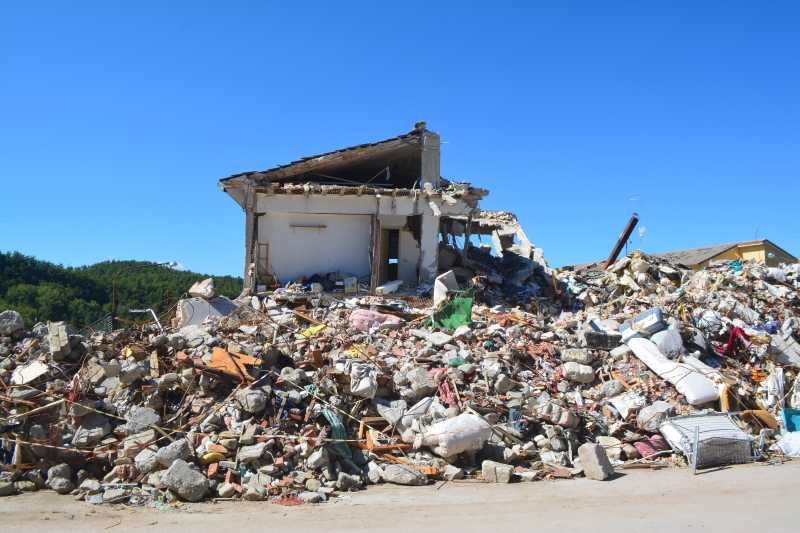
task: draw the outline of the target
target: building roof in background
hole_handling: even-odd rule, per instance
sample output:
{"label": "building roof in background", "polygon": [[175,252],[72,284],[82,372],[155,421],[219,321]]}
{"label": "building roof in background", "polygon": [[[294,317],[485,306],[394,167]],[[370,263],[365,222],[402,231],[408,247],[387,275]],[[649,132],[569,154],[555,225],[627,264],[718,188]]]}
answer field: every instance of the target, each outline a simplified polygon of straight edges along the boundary
{"label": "building roof in background", "polygon": [[767,239],[744,241],[734,243],[715,245],[691,249],[652,254],[653,256],[663,258],[675,263],[690,266],[699,264],[711,259],[724,252],[736,247],[768,244],[773,247],[779,250],[788,256],[794,258],[794,256]]}
{"label": "building roof in background", "polygon": [[732,248],[736,247],[739,243],[729,243],[682,250],[651,254],[656,257],[664,258],[671,262],[690,266],[698,264],[708,260]]}

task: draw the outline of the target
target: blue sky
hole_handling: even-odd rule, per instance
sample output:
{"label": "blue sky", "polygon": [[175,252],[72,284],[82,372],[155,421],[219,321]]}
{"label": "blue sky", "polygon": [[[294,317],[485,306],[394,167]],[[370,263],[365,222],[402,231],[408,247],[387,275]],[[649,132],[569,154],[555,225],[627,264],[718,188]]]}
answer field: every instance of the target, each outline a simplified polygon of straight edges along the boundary
{"label": "blue sky", "polygon": [[800,102],[800,3],[794,2],[261,2],[52,2],[19,1],[0,4],[0,250],[14,250],[71,266],[109,259],[177,260],[192,270],[217,274],[242,274],[244,224],[241,209],[217,187],[217,179],[240,171],[264,169],[303,156],[404,133],[419,119],[443,136],[442,175],[492,189],[483,207],[517,212],[528,234],[554,266],[605,258],[632,211],[639,211],[646,234],[632,245],[658,251],[766,237],[800,255]]}

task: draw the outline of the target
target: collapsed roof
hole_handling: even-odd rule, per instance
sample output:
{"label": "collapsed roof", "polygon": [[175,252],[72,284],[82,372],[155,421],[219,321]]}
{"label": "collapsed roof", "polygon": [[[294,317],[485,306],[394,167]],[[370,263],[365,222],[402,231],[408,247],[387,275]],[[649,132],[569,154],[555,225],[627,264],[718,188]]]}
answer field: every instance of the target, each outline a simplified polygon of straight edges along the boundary
{"label": "collapsed roof", "polygon": [[311,193],[334,194],[383,194],[403,195],[415,189],[434,191],[448,190],[458,196],[476,196],[476,200],[486,195],[488,191],[471,187],[467,184],[451,183],[439,175],[439,135],[427,129],[425,122],[418,122],[412,131],[395,137],[372,143],[358,145],[304,158],[265,170],[239,173],[220,180],[218,185],[243,206],[247,189],[274,194],[306,194]]}

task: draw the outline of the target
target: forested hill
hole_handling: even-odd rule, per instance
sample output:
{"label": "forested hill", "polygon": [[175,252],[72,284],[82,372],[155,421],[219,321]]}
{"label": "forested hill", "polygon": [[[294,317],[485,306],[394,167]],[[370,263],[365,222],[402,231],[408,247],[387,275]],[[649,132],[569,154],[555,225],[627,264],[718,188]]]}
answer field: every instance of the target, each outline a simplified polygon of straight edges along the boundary
{"label": "forested hill", "polygon": [[66,267],[30,257],[17,252],[0,253],[0,310],[14,309],[21,313],[30,327],[38,321],[65,320],[77,326],[89,324],[111,312],[111,293],[112,281],[116,280],[118,311],[120,317],[125,318],[128,308],[153,308],[160,314],[173,306],[195,281],[209,277],[214,278],[217,293],[234,298],[242,291],[243,282],[241,278],[230,276],[213,276],[185,271],[180,271],[154,263],[138,261],[108,261],[82,267]]}

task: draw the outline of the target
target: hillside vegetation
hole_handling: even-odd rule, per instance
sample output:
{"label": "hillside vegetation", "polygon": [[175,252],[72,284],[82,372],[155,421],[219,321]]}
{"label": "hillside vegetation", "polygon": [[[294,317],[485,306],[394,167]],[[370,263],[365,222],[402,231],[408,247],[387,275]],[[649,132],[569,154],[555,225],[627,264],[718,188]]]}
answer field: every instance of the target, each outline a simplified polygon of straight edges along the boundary
{"label": "hillside vegetation", "polygon": [[[204,274],[177,270],[151,262],[135,261],[107,261],[83,267],[66,267],[37,259],[17,252],[0,253],[0,310],[15,309],[23,315],[28,326],[40,321],[65,320],[77,326],[90,324],[111,312],[112,281],[116,280],[116,287],[118,316],[122,318],[136,318],[126,312],[131,308],[153,308],[159,314],[169,310],[194,282],[211,276]],[[230,276],[213,276],[218,294],[234,298],[241,292],[243,284],[242,278]]]}

